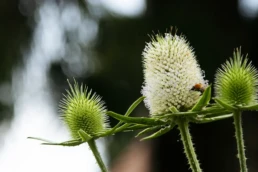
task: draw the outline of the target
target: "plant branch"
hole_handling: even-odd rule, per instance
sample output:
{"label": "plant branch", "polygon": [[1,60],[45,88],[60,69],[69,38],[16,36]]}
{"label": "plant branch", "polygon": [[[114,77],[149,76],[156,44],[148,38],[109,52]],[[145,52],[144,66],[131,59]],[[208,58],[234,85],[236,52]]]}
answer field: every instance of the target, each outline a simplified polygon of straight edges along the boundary
{"label": "plant branch", "polygon": [[178,119],[178,128],[180,131],[181,137],[182,143],[183,141],[184,150],[188,160],[189,165],[193,172],[200,172],[202,171],[200,167],[200,165],[198,161],[197,156],[195,152],[191,138],[191,136],[189,130],[189,122],[184,119]]}
{"label": "plant branch", "polygon": [[93,140],[88,141],[88,144],[93,153],[98,164],[102,172],[108,172],[106,167],[105,166],[104,162],[103,162],[100,154],[98,150],[96,145],[95,140],[91,139]]}
{"label": "plant branch", "polygon": [[237,144],[238,156],[237,156],[239,160],[240,166],[240,168],[241,172],[246,172],[248,171],[246,163],[246,159],[247,159],[245,155],[245,149],[243,135],[242,126],[241,111],[235,111],[233,116],[234,118],[235,134]]}

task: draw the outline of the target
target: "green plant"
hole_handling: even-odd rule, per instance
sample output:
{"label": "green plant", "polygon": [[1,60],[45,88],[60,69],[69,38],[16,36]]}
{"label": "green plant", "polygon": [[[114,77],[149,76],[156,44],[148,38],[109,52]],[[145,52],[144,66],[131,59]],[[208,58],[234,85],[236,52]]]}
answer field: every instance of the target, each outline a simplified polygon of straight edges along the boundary
{"label": "green plant", "polygon": [[215,101],[220,105],[228,110],[233,112],[234,123],[235,129],[235,135],[237,143],[238,155],[240,166],[241,172],[247,172],[246,158],[245,153],[245,149],[243,136],[241,115],[243,110],[254,110],[251,108],[242,108],[245,106],[256,106],[257,102],[258,84],[258,72],[256,68],[252,66],[251,62],[248,63],[247,57],[243,58],[241,54],[241,50],[235,49],[237,50],[233,53],[233,57],[223,65],[222,64],[222,68],[217,71],[215,79],[215,93],[216,91]]}
{"label": "green plant", "polygon": [[[43,141],[45,145],[76,146],[84,143],[88,143],[100,167],[103,172],[107,171],[107,169],[102,161],[94,141],[100,137],[105,137],[119,132],[141,130],[135,137],[139,137],[147,133],[152,133],[140,140],[154,139],[168,132],[177,126],[181,134],[181,138],[190,167],[193,172],[200,172],[202,171],[194,149],[189,130],[189,123],[193,123],[197,124],[208,123],[233,117],[236,131],[236,135],[241,172],[246,172],[247,170],[242,129],[241,124],[241,112],[248,110],[258,110],[257,97],[257,71],[246,59],[242,57],[239,50],[235,51],[233,57],[228,61],[217,71],[215,85],[215,103],[210,103],[211,97],[211,85],[204,79],[202,71],[198,64],[192,48],[183,36],[179,36],[175,34],[168,33],[163,36],[159,34],[153,37],[151,42],[147,44],[143,52],[144,72],[144,83],[142,91],[143,96],[136,100],[128,109],[124,115],[119,114],[112,111],[106,111],[104,104],[98,96],[94,94],[82,85],[81,87],[75,82],[73,87],[69,82],[70,88],[61,104],[62,118],[70,131],[73,139],[65,142],[59,143],[50,142],[40,138],[30,137],[30,138]],[[129,117],[132,112],[143,100],[150,113],[149,117]],[[106,114],[120,121],[114,127],[110,128],[108,124]]]}

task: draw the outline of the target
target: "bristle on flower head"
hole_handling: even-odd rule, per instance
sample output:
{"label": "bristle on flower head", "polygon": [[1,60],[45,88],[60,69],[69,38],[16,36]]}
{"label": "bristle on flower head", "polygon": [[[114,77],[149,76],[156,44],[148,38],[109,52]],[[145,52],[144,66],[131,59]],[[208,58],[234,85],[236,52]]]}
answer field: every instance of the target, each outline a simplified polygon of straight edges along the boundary
{"label": "bristle on flower head", "polygon": [[198,64],[196,59],[192,48],[183,36],[173,35],[170,33],[166,33],[165,36],[159,34],[152,38],[151,42],[147,44],[143,52],[144,74],[144,85],[142,90],[142,94],[146,97],[145,102],[146,106],[149,108],[151,115],[158,115],[167,112],[172,105],[179,109],[187,109],[191,107],[196,103],[200,96],[202,92],[195,90],[191,90],[197,83],[207,88],[207,81],[204,80],[203,72],[201,70]]}
{"label": "bristle on flower head", "polygon": [[233,54],[233,58],[231,58],[224,64],[222,66],[217,72],[215,78],[215,93],[216,97],[230,104],[235,105],[246,105],[258,102],[257,101],[258,85],[258,73],[256,68],[248,61],[247,57],[243,58],[241,54],[241,49],[236,49]]}
{"label": "bristle on flower head", "polygon": [[77,131],[81,129],[88,133],[88,134],[93,135],[97,133],[105,131],[109,127],[106,114],[106,110],[103,102],[99,96],[94,93],[92,95],[92,91],[82,85],[81,84],[80,88],[76,81],[73,86],[68,82],[71,90],[67,90],[67,96],[66,94],[60,104],[60,108],[64,122],[66,123],[70,131],[73,138],[76,139],[80,138]]}

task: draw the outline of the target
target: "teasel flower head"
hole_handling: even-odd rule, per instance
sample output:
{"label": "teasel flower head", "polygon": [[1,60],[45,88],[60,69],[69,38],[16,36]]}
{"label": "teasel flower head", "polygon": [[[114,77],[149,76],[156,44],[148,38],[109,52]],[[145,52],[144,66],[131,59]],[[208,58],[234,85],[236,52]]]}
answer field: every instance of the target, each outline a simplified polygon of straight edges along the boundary
{"label": "teasel flower head", "polygon": [[83,129],[87,134],[92,135],[102,132],[109,128],[109,126],[106,114],[106,109],[103,102],[99,96],[94,93],[85,86],[81,85],[80,87],[76,81],[73,86],[68,81],[70,89],[71,90],[67,90],[67,95],[64,95],[64,97],[60,104],[60,109],[62,114],[62,118],[65,123],[68,127],[70,131],[72,138],[76,139],[80,138],[77,130]]}
{"label": "teasel flower head", "polygon": [[152,36],[152,41],[147,44],[143,52],[144,80],[144,86],[143,84],[142,94],[146,97],[144,101],[146,106],[150,111],[150,115],[159,115],[168,112],[169,108],[173,106],[180,110],[186,110],[192,107],[197,102],[201,95],[201,90],[194,89],[195,85],[199,85],[204,90],[207,86],[207,81],[204,80],[204,75],[198,64],[192,48],[187,41],[184,36],[179,36],[175,34],[167,33],[164,36],[159,34],[153,37]]}
{"label": "teasel flower head", "polygon": [[249,105],[257,102],[258,84],[258,72],[256,68],[249,62],[247,56],[243,57],[241,54],[241,49],[236,49],[233,54],[233,58],[231,58],[219,69],[217,71],[215,78],[215,94],[216,98],[220,99],[229,104],[234,105]]}

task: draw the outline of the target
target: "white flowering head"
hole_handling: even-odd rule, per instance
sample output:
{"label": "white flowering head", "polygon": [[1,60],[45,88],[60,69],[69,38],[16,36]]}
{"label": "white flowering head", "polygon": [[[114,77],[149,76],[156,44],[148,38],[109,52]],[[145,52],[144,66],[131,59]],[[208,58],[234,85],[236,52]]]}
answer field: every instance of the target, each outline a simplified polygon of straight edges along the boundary
{"label": "white flowering head", "polygon": [[144,74],[144,85],[142,90],[142,94],[146,97],[144,101],[145,101],[145,105],[149,108],[151,115],[157,115],[168,112],[170,107],[174,106],[180,110],[185,110],[191,108],[198,100],[201,95],[200,89],[195,89],[195,85],[196,86],[204,88],[208,85],[204,79],[203,73],[198,64],[194,54],[193,49],[186,40],[183,36],[173,35],[170,33],[166,33],[165,36],[159,35],[154,36],[151,42],[147,43],[147,44],[143,52]]}

